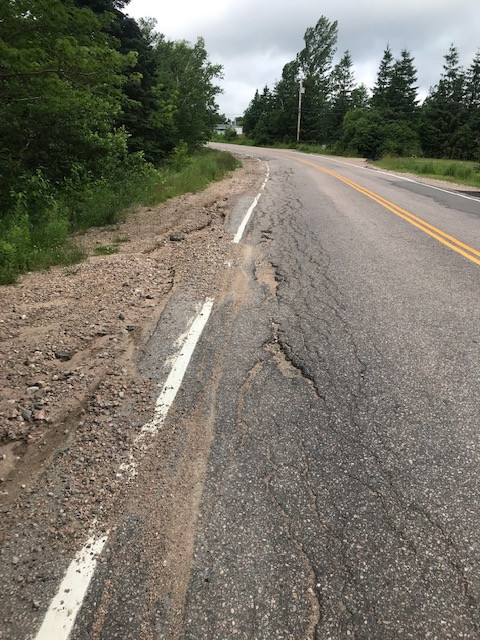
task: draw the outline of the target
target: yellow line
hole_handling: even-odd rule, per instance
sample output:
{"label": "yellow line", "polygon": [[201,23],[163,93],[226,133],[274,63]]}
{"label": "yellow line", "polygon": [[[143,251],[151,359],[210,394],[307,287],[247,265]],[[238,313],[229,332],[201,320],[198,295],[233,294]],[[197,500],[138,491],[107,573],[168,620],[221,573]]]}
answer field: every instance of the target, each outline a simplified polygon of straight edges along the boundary
{"label": "yellow line", "polygon": [[331,170],[308,161],[291,156],[285,156],[289,158],[313,167],[330,175],[338,179],[384,207],[393,213],[429,235],[446,246],[470,260],[476,264],[480,265],[480,252],[427,222],[377,194]]}

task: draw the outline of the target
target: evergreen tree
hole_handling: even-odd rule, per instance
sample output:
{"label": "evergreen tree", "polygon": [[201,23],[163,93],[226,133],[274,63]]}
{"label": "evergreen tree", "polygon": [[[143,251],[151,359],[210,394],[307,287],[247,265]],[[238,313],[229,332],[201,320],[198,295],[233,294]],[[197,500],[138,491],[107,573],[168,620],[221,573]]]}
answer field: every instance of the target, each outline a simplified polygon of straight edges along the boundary
{"label": "evergreen tree", "polygon": [[244,113],[243,131],[246,136],[250,136],[253,132],[261,114],[261,104],[260,95],[257,89],[253,98],[250,102],[247,108]]}
{"label": "evergreen tree", "polygon": [[466,77],[465,97],[467,107],[471,112],[480,109],[480,50],[478,50],[467,72]]}
{"label": "evergreen tree", "polygon": [[404,48],[399,59],[395,61],[391,70],[390,81],[385,91],[385,102],[384,107],[389,117],[398,120],[407,120],[413,126],[418,106],[417,89],[415,85],[417,79],[416,72],[413,62],[413,58],[408,51]]}
{"label": "evergreen tree", "polygon": [[330,79],[331,90],[330,95],[329,114],[330,118],[329,137],[330,141],[336,140],[341,136],[342,130],[343,120],[346,114],[353,106],[353,92],[355,83],[353,71],[353,62],[350,53],[346,51],[337,65],[333,69]]}
{"label": "evergreen tree", "polygon": [[387,104],[387,95],[391,83],[394,60],[391,50],[388,43],[379,66],[376,83],[373,90],[371,102],[372,107],[380,110],[381,111],[385,109]]}
{"label": "evergreen tree", "polygon": [[297,60],[293,60],[285,65],[282,71],[282,78],[276,85],[274,89],[275,125],[276,136],[278,141],[292,141],[296,139],[298,108],[299,74],[299,65]]}
{"label": "evergreen tree", "polygon": [[298,70],[304,78],[305,93],[302,106],[302,132],[301,136],[303,140],[314,142],[326,142],[328,138],[328,100],[330,88],[330,76],[332,61],[335,53],[338,33],[338,21],[332,22],[323,15],[317,22],[315,26],[307,29],[304,36],[305,47],[297,55]]}
{"label": "evergreen tree", "polygon": [[480,160],[480,49],[476,54],[466,74],[465,96],[465,100],[467,112],[467,121],[462,128],[461,135],[463,142],[466,158]]}
{"label": "evergreen tree", "polygon": [[122,110],[117,119],[117,126],[126,128],[128,132],[128,147],[130,151],[142,151],[148,161],[158,164],[175,147],[175,136],[172,130],[171,114],[164,103],[170,99],[164,92],[158,90],[157,73],[157,61],[154,50],[157,35],[155,31],[155,21],[136,21],[121,11],[131,0],[75,0],[76,6],[90,9],[101,17],[104,31],[112,38],[118,51],[123,54],[134,53],[137,61],[129,73],[123,88]]}
{"label": "evergreen tree", "polygon": [[336,49],[336,45],[338,34],[338,21],[331,22],[323,15],[317,22],[315,26],[307,29],[304,35],[304,40],[305,46],[298,54],[297,59],[300,71],[306,77],[315,77],[320,81],[327,78]]}
{"label": "evergreen tree", "polygon": [[367,109],[370,105],[370,100],[369,91],[365,84],[360,84],[353,89],[351,95],[352,109]]}
{"label": "evergreen tree", "polygon": [[467,111],[465,105],[465,73],[459,62],[459,56],[457,48],[452,44],[444,58],[443,72],[439,82],[430,92],[422,107],[422,115],[420,129],[421,142],[424,153],[435,157],[465,157],[465,152],[462,141],[457,137],[467,119]]}

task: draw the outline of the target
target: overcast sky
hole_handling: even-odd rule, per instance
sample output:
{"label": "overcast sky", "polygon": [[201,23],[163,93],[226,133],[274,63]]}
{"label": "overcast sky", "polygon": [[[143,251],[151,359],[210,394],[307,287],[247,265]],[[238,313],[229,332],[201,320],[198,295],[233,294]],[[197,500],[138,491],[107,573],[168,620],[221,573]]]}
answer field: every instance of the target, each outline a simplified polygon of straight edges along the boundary
{"label": "overcast sky", "polygon": [[314,26],[322,14],[332,21],[339,20],[339,33],[336,61],[347,48],[352,55],[356,80],[372,87],[384,48],[388,42],[395,56],[404,48],[409,49],[413,55],[418,72],[418,83],[421,96],[425,96],[430,86],[436,84],[442,69],[443,57],[452,41],[459,49],[462,65],[469,66],[480,44],[480,0],[340,0],[206,0],[202,2],[195,0],[131,0],[125,11],[133,17],[155,17],[158,23],[158,30],[170,39],[184,39],[194,42],[198,36],[204,36],[210,59],[224,66],[224,78],[220,83],[224,93],[218,97],[220,111],[230,116],[241,115],[252,98],[255,90],[267,84],[271,87],[280,78],[283,65],[294,58],[303,45],[303,36],[307,27]]}

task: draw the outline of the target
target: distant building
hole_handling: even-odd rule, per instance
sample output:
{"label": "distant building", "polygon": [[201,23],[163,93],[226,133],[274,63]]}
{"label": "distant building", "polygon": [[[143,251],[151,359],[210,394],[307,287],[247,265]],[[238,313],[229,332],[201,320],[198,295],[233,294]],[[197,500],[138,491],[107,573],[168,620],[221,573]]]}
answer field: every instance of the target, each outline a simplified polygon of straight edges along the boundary
{"label": "distant building", "polygon": [[226,130],[229,129],[234,129],[238,135],[242,134],[243,132],[243,127],[236,124],[230,123],[232,124],[220,124],[216,125],[214,131],[218,134],[224,135]]}
{"label": "distant building", "polygon": [[230,126],[231,125],[223,124],[219,124],[215,126],[215,133],[220,134],[225,134],[225,132]]}

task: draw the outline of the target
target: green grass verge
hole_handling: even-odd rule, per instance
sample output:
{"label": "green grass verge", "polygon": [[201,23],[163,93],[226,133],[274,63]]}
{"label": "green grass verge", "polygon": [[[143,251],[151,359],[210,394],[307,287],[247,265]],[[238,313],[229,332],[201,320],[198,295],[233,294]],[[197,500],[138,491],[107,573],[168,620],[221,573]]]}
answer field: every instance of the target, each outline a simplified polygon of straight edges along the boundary
{"label": "green grass verge", "polygon": [[[71,265],[83,259],[86,254],[76,247],[71,237],[72,232],[84,231],[91,227],[117,223],[125,218],[133,207],[140,205],[154,205],[181,194],[203,190],[210,182],[222,179],[225,175],[240,165],[237,159],[227,152],[203,148],[189,155],[184,144],[176,150],[169,161],[158,170],[146,164],[135,166],[115,178],[88,183],[70,181],[62,191],[55,191],[39,176],[34,176],[28,185],[28,189],[19,195],[15,209],[5,215],[0,221],[0,284],[13,284],[20,274],[32,270],[46,269],[54,265]],[[97,248],[94,253],[101,255],[116,253],[119,248],[115,244]],[[126,242],[129,238],[118,238],[117,242]]]}
{"label": "green grass verge", "polygon": [[442,159],[435,159],[411,157],[385,157],[372,163],[377,166],[389,170],[411,173],[420,176],[429,177],[476,187],[480,187],[480,164],[476,162]]}
{"label": "green grass verge", "polygon": [[156,203],[162,202],[170,198],[186,193],[193,193],[203,190],[211,182],[220,180],[229,172],[240,166],[240,162],[229,153],[212,149],[203,148],[192,155],[167,165],[159,170],[160,179],[153,197]]}

